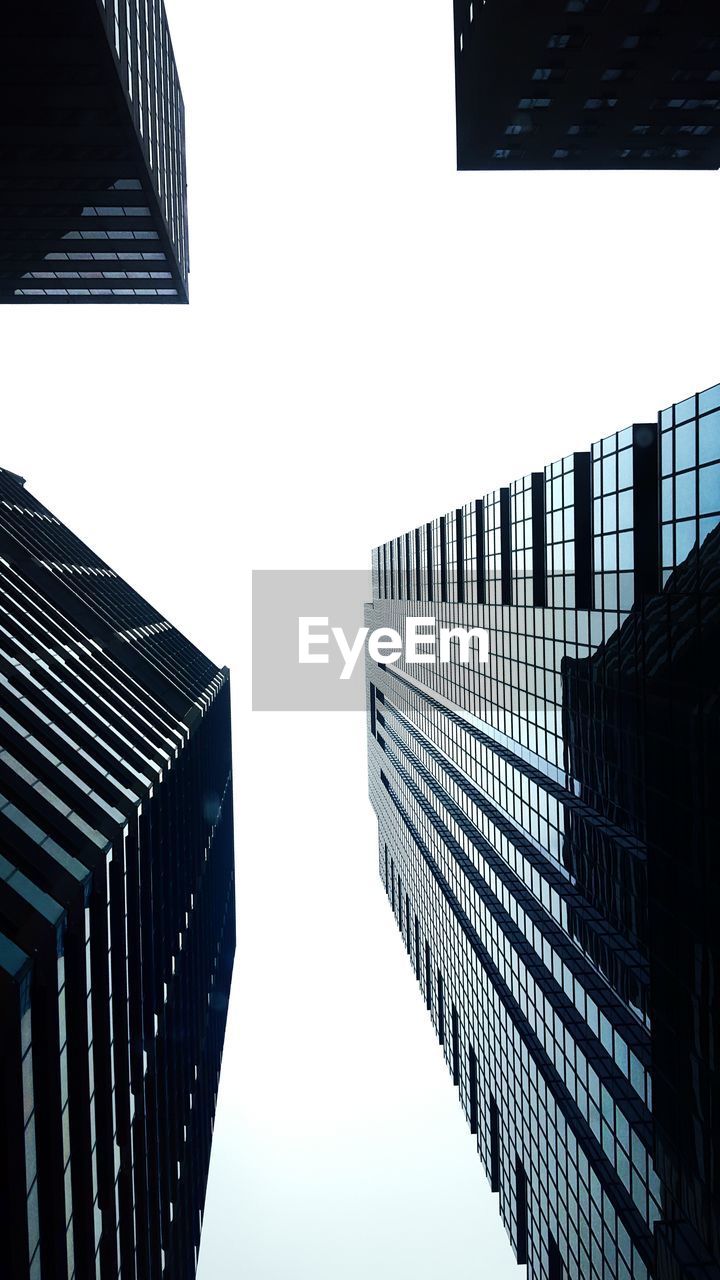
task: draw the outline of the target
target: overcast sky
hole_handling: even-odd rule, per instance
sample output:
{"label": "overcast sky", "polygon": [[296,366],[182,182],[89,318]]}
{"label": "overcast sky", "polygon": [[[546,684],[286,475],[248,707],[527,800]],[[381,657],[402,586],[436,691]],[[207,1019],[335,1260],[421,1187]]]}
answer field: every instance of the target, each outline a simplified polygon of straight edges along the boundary
{"label": "overcast sky", "polygon": [[363,716],[249,714],[250,568],[365,568],[371,546],[632,422],[719,379],[716,317],[718,175],[457,175],[454,170],[452,5],[404,0],[243,3],[167,0],[187,108],[192,300],[190,308],[5,308],[0,315],[4,402],[3,465],[27,476],[29,487],[233,676],[239,912],[239,945],[200,1264],[200,1280],[440,1280],[507,1280],[518,1273],[377,876],[376,833],[366,794]]}

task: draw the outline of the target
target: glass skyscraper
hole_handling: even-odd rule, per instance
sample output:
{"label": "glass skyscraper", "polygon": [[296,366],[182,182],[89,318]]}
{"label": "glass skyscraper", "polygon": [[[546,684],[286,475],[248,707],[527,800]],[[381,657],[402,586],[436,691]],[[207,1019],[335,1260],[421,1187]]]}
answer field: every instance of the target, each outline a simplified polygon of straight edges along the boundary
{"label": "glass skyscraper", "polygon": [[379,833],[379,869],[387,897],[515,1252],[531,1280],[716,1280],[720,1274],[720,1124],[717,936],[720,900],[720,836],[716,790],[720,760],[720,387],[714,387],[599,442],[391,540],[373,552],[373,597],[365,622],[402,633],[408,616],[429,616],[445,627],[483,627],[489,634],[489,663],[368,663],[369,778]]}
{"label": "glass skyscraper", "polygon": [[7,7],[0,46],[0,98],[3,107],[0,134],[0,303],[187,302],[189,269],[186,186],[184,108],[163,0],[66,0],[61,6],[48,0],[27,0]]}
{"label": "glass skyscraper", "polygon": [[22,478],[0,470],[0,1133],[0,1274],[11,1280],[193,1280],[197,1261],[235,943],[233,836],[229,679],[24,488]]}
{"label": "glass skyscraper", "polygon": [[668,169],[720,168],[720,35],[716,5],[709,0],[454,0],[454,27],[458,168],[463,169]]}

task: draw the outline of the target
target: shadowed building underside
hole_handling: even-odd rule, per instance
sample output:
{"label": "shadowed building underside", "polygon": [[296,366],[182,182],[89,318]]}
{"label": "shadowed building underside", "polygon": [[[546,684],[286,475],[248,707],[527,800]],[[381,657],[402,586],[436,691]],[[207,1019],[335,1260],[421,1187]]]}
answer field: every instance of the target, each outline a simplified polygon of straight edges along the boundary
{"label": "shadowed building underside", "polygon": [[716,4],[705,0],[454,0],[458,169],[717,169],[720,165],[720,28]]}
{"label": "shadowed building underside", "polygon": [[188,255],[183,103],[162,0],[29,0],[9,7],[0,20],[0,303],[122,302],[179,303],[188,301]]}

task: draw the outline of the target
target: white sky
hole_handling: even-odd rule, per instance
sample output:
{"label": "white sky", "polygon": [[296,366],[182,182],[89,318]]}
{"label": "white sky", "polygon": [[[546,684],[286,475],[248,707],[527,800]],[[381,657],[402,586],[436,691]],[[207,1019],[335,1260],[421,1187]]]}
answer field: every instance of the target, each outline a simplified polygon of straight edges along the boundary
{"label": "white sky", "polygon": [[362,716],[249,715],[249,569],[364,567],[375,544],[717,381],[717,175],[457,175],[454,170],[452,5],[404,0],[247,4],[167,0],[188,115],[192,306],[182,308],[4,308],[0,312],[5,434],[1,464],[27,476],[29,487],[216,660],[233,668],[240,940],[201,1257],[200,1280],[440,1280],[505,1280],[518,1274],[377,877],[375,831],[367,800]]}

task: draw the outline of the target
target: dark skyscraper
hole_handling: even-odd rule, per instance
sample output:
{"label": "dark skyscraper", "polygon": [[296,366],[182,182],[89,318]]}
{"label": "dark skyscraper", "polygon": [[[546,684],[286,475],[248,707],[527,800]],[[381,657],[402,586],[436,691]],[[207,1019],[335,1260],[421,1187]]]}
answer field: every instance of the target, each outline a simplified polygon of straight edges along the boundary
{"label": "dark skyscraper", "polygon": [[6,1280],[191,1280],[196,1269],[235,942],[229,679],[30,494],[19,477],[0,470],[0,1131],[0,1271]]}
{"label": "dark skyscraper", "polygon": [[27,0],[5,7],[0,48],[0,302],[188,302],[188,245],[183,101],[162,0]]}
{"label": "dark skyscraper", "polygon": [[716,3],[699,0],[454,0],[458,169],[595,169],[646,168],[715,169],[720,166],[720,33]]}
{"label": "dark skyscraper", "polygon": [[482,627],[489,633],[489,664],[368,664],[370,792],[378,818],[380,875],[515,1252],[533,1280],[715,1280],[720,1276],[720,1126],[718,990],[720,699],[720,386],[662,411],[657,422],[635,425],[383,545],[373,555],[374,598],[366,622],[403,632],[407,616],[427,615],[447,627]]}

